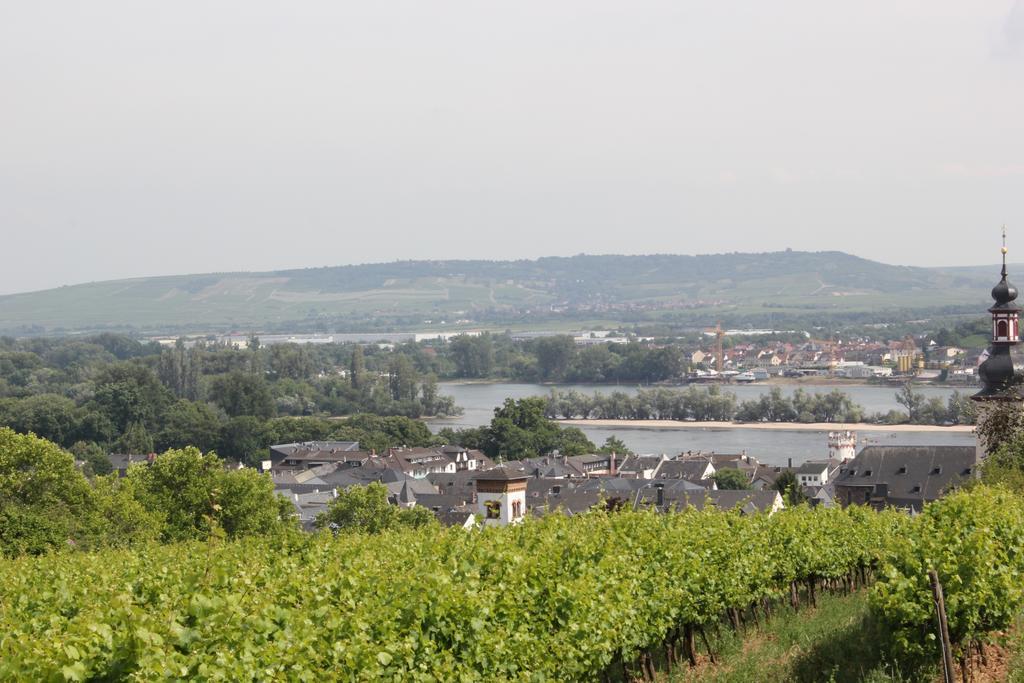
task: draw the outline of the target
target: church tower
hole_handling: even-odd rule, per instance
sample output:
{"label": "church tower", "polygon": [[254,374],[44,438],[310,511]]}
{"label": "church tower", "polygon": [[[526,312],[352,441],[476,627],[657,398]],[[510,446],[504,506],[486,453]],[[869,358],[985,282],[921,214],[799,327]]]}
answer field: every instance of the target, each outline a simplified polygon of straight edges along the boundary
{"label": "church tower", "polygon": [[1019,401],[1023,398],[1015,387],[1014,382],[1015,369],[1010,350],[1019,343],[1019,315],[1021,308],[1014,303],[1019,291],[1007,279],[1006,255],[1008,251],[1005,241],[1006,233],[1004,226],[1003,235],[1001,279],[992,290],[994,304],[988,309],[992,318],[992,342],[984,354],[978,369],[979,376],[982,382],[982,389],[971,398],[977,401]]}
{"label": "church tower", "polygon": [[526,517],[526,492],[529,475],[509,468],[504,465],[500,465],[494,468],[480,472],[474,476],[478,511],[484,520],[484,524],[490,526],[502,526],[519,523]]}

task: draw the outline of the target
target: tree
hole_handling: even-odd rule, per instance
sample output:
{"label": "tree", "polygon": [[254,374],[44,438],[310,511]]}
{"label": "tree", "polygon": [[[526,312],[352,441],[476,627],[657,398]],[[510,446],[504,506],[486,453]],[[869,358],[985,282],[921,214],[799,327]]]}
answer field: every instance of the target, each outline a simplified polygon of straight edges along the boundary
{"label": "tree", "polygon": [[134,497],[130,488],[123,485],[123,481],[116,475],[96,476],[92,482],[93,496],[98,533],[94,546],[127,547],[159,539],[161,533],[162,521],[159,512],[146,508],[141,501]]}
{"label": "tree", "polygon": [[623,441],[614,435],[610,435],[605,441],[599,450],[599,453],[604,454],[609,454],[614,453],[618,455],[634,455],[634,454]]}
{"label": "tree", "polygon": [[537,366],[541,381],[557,381],[563,378],[567,372],[575,351],[575,344],[573,338],[567,335],[558,335],[550,337],[544,337],[536,340],[534,348],[537,358]]}
{"label": "tree", "polygon": [[200,361],[193,350],[185,350],[184,339],[178,339],[173,349],[165,349],[161,352],[157,365],[157,373],[160,380],[177,398],[196,400],[199,396],[199,386],[198,382]]}
{"label": "tree", "polygon": [[926,402],[924,394],[914,389],[911,382],[907,382],[903,386],[896,394],[896,401],[907,409],[908,421],[912,424],[916,424],[920,422],[921,414]]}
{"label": "tree", "polygon": [[0,428],[0,553],[11,556],[27,553],[36,554],[67,547],[77,539],[90,535],[90,523],[94,521],[92,491],[84,476],[76,469],[73,456],[50,442],[32,435],[21,435],[8,428]]}
{"label": "tree", "polygon": [[255,416],[244,415],[229,419],[221,429],[217,453],[223,458],[236,460],[249,465],[256,465],[265,458],[268,446],[277,443],[287,442],[287,440],[268,440],[264,433],[264,422]]}
{"label": "tree", "polygon": [[432,373],[424,376],[420,388],[422,396],[421,403],[423,414],[430,416],[438,415],[438,409],[442,407],[439,399],[437,377]]}
{"label": "tree", "polygon": [[983,449],[990,454],[997,452],[1005,445],[1014,440],[1016,436],[1024,431],[1024,410],[1019,403],[1008,401],[989,401],[979,405],[976,430],[978,439]]}
{"label": "tree", "polygon": [[327,509],[317,517],[315,523],[318,528],[327,528],[334,524],[339,530],[368,533],[378,533],[402,527],[412,527],[416,528],[437,523],[434,517],[427,508],[417,507],[402,509],[388,502],[389,490],[379,482],[373,482],[366,486],[351,486],[338,494],[336,498],[330,502]]}
{"label": "tree", "polygon": [[154,444],[153,439],[144,425],[140,422],[132,422],[126,429],[113,445],[113,450],[121,454],[137,455],[144,454],[148,454],[154,452]]}
{"label": "tree", "polygon": [[105,368],[98,374],[92,405],[108,417],[119,433],[124,432],[131,423],[142,423],[148,428],[154,427],[157,419],[171,402],[173,396],[160,382],[155,373],[149,368],[136,361],[118,363]]}
{"label": "tree", "polygon": [[266,381],[261,376],[235,371],[215,378],[210,387],[210,399],[230,416],[251,415],[265,419],[273,416],[275,410],[272,396]]}
{"label": "tree", "polygon": [[484,431],[483,451],[490,456],[516,459],[548,454],[557,451],[565,455],[576,455],[595,452],[596,448],[579,428],[563,428],[546,417],[547,400],[542,397],[529,397],[522,399],[506,399],[503,405],[495,409],[495,414],[489,426]]}
{"label": "tree", "polygon": [[615,378],[617,368],[621,362],[621,356],[612,352],[607,344],[598,344],[583,348],[576,356],[572,364],[567,378],[573,381],[586,382],[605,382]]}
{"label": "tree", "polygon": [[357,390],[362,389],[364,384],[365,366],[364,352],[362,346],[356,344],[353,348],[350,361],[349,374],[350,383],[352,388]]}
{"label": "tree", "polygon": [[149,510],[159,514],[162,520],[161,539],[168,542],[205,538],[219,526],[230,536],[270,532],[284,527],[284,508],[274,490],[271,478],[251,470],[225,471],[221,460],[214,454],[204,454],[194,448],[167,451],[148,464],[131,466],[125,482],[135,498]]}
{"label": "tree", "polygon": [[807,498],[797,480],[795,473],[791,470],[786,470],[777,477],[774,484],[774,488],[781,493],[786,503],[790,505],[798,505],[804,502]]}
{"label": "tree", "polygon": [[458,445],[468,449],[483,450],[486,446],[486,441],[488,437],[488,427],[475,427],[459,429],[454,429],[446,426],[439,431],[438,437],[446,444]]}
{"label": "tree", "polygon": [[339,440],[359,441],[361,448],[375,450],[379,452],[384,451],[388,448],[400,446],[421,447],[440,444],[442,440],[430,432],[429,428],[421,421],[402,416],[383,416],[371,414],[358,414],[333,423],[333,428],[329,437]]}
{"label": "tree", "polygon": [[740,470],[735,468],[723,468],[716,471],[713,478],[718,488],[724,490],[750,490],[750,484],[746,474]]}
{"label": "tree", "polygon": [[388,367],[390,392],[392,400],[397,402],[406,401],[417,401],[417,391],[418,374],[408,356],[402,355],[396,355],[391,360]]}
{"label": "tree", "polygon": [[163,417],[162,426],[154,439],[156,449],[162,451],[171,448],[181,448],[193,445],[203,451],[215,450],[218,446],[221,438],[221,417],[207,404],[182,399],[172,404]]}
{"label": "tree", "polygon": [[95,475],[100,476],[112,473],[112,465],[107,455],[106,450],[93,442],[77,441],[68,449],[76,459],[85,463],[88,475]]}
{"label": "tree", "polygon": [[279,379],[286,378],[296,380],[305,380],[314,375],[314,365],[308,351],[302,346],[295,344],[278,344],[269,347],[269,366],[270,374],[273,379]]}
{"label": "tree", "polygon": [[9,426],[19,432],[25,433],[30,432],[38,436],[62,445],[69,445],[78,434],[79,420],[79,412],[72,400],[62,396],[50,394],[39,394],[18,400],[6,401],[0,411],[0,423]]}
{"label": "tree", "polygon": [[482,378],[489,377],[492,371],[494,360],[493,342],[490,333],[485,333],[478,336],[472,336],[464,334],[454,337],[449,344],[449,351],[455,366],[457,376],[465,378]]}

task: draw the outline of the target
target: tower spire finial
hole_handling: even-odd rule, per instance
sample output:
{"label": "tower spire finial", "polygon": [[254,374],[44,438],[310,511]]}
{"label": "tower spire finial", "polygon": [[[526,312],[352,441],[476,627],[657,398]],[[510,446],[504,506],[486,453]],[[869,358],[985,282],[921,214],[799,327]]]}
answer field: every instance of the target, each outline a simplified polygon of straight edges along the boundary
{"label": "tower spire finial", "polygon": [[1006,256],[1008,252],[1008,249],[1006,245],[1006,239],[1007,233],[1006,226],[1007,225],[1003,224],[1002,229],[1002,246],[1001,250],[1002,256],[1002,269],[1001,273],[1003,278],[1005,279],[1007,275],[1006,260]]}

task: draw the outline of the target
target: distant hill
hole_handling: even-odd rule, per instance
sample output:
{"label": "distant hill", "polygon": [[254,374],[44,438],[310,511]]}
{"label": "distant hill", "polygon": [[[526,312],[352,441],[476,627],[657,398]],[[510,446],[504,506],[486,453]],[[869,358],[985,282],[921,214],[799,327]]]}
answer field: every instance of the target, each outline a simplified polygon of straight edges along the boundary
{"label": "distant hill", "polygon": [[223,273],[144,278],[91,283],[0,297],[0,330],[7,332],[51,332],[104,329],[132,329],[147,332],[250,330],[356,327],[424,327],[425,321],[526,322],[534,319],[653,320],[701,311],[702,318],[770,311],[867,311],[984,305],[995,278],[996,268],[923,268],[887,265],[839,252],[782,252],[753,254],[608,256],[585,255],[513,261],[414,261],[253,273]]}

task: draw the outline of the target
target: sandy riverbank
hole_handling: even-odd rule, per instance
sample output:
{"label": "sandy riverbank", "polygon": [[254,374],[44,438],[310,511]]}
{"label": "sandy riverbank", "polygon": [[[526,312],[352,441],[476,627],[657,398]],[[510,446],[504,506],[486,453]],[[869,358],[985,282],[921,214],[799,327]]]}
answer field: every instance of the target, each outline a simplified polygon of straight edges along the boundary
{"label": "sandy riverbank", "polygon": [[642,429],[739,429],[789,431],[832,431],[843,430],[889,432],[923,432],[970,433],[975,428],[971,425],[942,426],[930,425],[912,425],[908,424],[890,425],[863,423],[755,423],[696,421],[657,420],[576,419],[574,420],[559,420],[559,424],[583,427]]}

